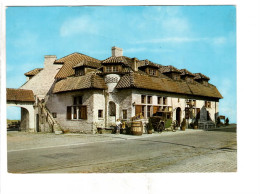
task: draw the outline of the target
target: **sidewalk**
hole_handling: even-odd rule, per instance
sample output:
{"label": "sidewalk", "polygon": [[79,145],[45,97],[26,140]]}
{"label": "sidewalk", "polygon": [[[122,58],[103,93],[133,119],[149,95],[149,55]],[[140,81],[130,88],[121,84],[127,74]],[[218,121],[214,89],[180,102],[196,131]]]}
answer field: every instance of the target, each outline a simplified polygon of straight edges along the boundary
{"label": "sidewalk", "polygon": [[54,147],[59,147],[74,146],[86,144],[90,144],[100,142],[122,141],[129,140],[145,138],[149,138],[159,136],[166,136],[183,135],[189,133],[195,133],[203,130],[186,129],[186,131],[181,131],[179,130],[175,132],[169,131],[158,133],[156,132],[152,134],[144,134],[140,136],[129,135],[123,134],[76,134],[72,133],[56,135],[53,133],[41,133],[15,132],[8,132],[7,135],[8,152],[18,151],[21,150],[42,149]]}

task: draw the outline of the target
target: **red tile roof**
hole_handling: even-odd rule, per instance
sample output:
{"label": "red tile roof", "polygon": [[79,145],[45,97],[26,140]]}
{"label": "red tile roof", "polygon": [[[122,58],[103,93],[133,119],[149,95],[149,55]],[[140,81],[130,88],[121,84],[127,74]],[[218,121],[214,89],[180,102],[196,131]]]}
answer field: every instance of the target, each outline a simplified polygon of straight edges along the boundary
{"label": "red tile roof", "polygon": [[73,67],[81,62],[85,60],[88,62],[91,62],[100,63],[100,61],[96,59],[80,53],[73,53],[71,54],[66,56],[55,61],[54,63],[59,64],[63,64],[62,68],[59,71],[56,75],[55,78],[58,79],[63,79],[69,76],[74,75],[74,72]]}
{"label": "red tile roof", "polygon": [[117,89],[130,88],[137,88],[149,90],[163,91],[166,92],[183,94],[192,95],[203,96],[217,98],[223,98],[215,86],[209,84],[209,86],[205,86],[201,84],[197,83],[188,83],[185,81],[175,81],[169,78],[161,78],[142,74],[135,72],[131,73],[123,76],[118,83],[116,87]]}
{"label": "red tile roof", "polygon": [[176,68],[172,66],[168,65],[169,66],[161,66],[159,70],[160,70],[161,73],[168,73],[172,72],[181,74],[180,70],[179,70]]}
{"label": "red tile roof", "polygon": [[65,79],[58,81],[55,85],[53,89],[53,93],[55,93],[71,91],[86,89],[107,89],[107,87],[103,78],[96,74],[92,72],[82,76],[72,77],[68,77]]}
{"label": "red tile roof", "polygon": [[77,68],[78,67],[86,67],[95,68],[96,69],[101,67],[101,66],[100,62],[88,61],[85,59],[84,60],[74,66],[73,69]]}
{"label": "red tile roof", "polygon": [[201,79],[210,80],[210,78],[201,73],[196,73],[194,74],[195,76],[194,80],[195,79]]}
{"label": "red tile roof", "polygon": [[44,69],[42,68],[37,68],[35,69],[34,69],[24,74],[26,76],[33,76],[37,74],[42,70]]}
{"label": "red tile roof", "polygon": [[33,92],[32,90],[18,89],[7,88],[6,91],[6,95],[7,101],[29,102],[33,102],[35,101]]}
{"label": "red tile roof", "polygon": [[195,75],[189,71],[185,69],[180,69],[181,75],[181,76],[188,75],[194,77],[195,77]]}

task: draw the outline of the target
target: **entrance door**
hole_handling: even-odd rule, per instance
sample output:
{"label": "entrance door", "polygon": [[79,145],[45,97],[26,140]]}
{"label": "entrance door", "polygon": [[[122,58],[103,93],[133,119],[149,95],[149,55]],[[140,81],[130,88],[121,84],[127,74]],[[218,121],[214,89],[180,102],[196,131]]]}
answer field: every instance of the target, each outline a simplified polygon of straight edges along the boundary
{"label": "entrance door", "polygon": [[178,122],[179,127],[180,126],[181,120],[181,109],[179,106],[176,110],[176,119]]}

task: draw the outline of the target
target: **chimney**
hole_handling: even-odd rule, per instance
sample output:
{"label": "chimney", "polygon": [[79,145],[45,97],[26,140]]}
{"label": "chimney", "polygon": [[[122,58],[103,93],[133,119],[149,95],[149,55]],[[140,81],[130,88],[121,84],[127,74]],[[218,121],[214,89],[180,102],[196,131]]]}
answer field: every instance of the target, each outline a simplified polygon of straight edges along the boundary
{"label": "chimney", "polygon": [[123,55],[123,49],[118,47],[114,47],[116,46],[112,47],[112,57],[124,56]]}
{"label": "chimney", "polygon": [[53,65],[54,61],[57,59],[56,55],[45,55],[44,58],[44,68],[48,67]]}
{"label": "chimney", "polygon": [[134,62],[134,69],[133,67],[134,71],[138,71],[137,61],[138,59],[137,58],[133,58]]}

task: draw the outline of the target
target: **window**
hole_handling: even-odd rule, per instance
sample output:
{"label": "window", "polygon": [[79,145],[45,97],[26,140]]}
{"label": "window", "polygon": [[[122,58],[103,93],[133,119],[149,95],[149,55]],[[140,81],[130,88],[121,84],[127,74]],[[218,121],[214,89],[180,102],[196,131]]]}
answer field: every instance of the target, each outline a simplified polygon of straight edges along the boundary
{"label": "window", "polygon": [[76,120],[87,119],[87,106],[79,105],[81,106],[68,106],[67,109],[67,119],[70,120]]}
{"label": "window", "polygon": [[151,106],[147,106],[147,117],[148,119],[151,115]]}
{"label": "window", "polygon": [[156,70],[154,69],[149,69],[148,71],[150,76],[151,75],[156,76]]}
{"label": "window", "polygon": [[76,68],[75,70],[75,74],[76,76],[80,76],[85,75],[85,73],[84,68]]}
{"label": "window", "polygon": [[112,72],[112,67],[111,66],[107,66],[106,68],[106,72]]}
{"label": "window", "polygon": [[211,108],[211,102],[209,101],[205,101],[205,107],[207,108]]}
{"label": "window", "polygon": [[98,110],[98,118],[103,118],[103,110]]}
{"label": "window", "polygon": [[123,119],[127,119],[127,110],[123,110]]}
{"label": "window", "polygon": [[142,106],[142,116],[145,117],[145,106]]}
{"label": "window", "polygon": [[161,97],[158,97],[157,100],[157,104],[161,104]]}
{"label": "window", "polygon": [[119,66],[117,65],[113,66],[106,66],[106,72],[119,72]]}
{"label": "window", "polygon": [[53,118],[57,118],[57,113],[55,112],[52,113]]}
{"label": "window", "polygon": [[166,105],[167,103],[167,98],[165,97],[163,97],[163,105]]}
{"label": "window", "polygon": [[109,116],[116,116],[116,106],[114,102],[110,101],[109,104]]}
{"label": "window", "polygon": [[119,70],[118,71],[118,66],[112,66],[112,72],[118,72]]}
{"label": "window", "polygon": [[152,104],[152,96],[147,96],[147,104]]}
{"label": "window", "polygon": [[186,104],[190,107],[196,107],[196,100],[187,99],[186,102]]}
{"label": "window", "polygon": [[87,119],[87,106],[82,105],[82,96],[74,96],[73,99],[73,106],[68,106],[67,109],[67,119],[70,120],[74,120]]}
{"label": "window", "polygon": [[172,74],[172,79],[175,80],[180,80],[180,76],[177,74]]}
{"label": "window", "polygon": [[146,103],[146,96],[145,95],[141,95],[141,103]]}
{"label": "window", "polygon": [[73,98],[73,105],[82,105],[82,96],[76,96],[74,97]]}

